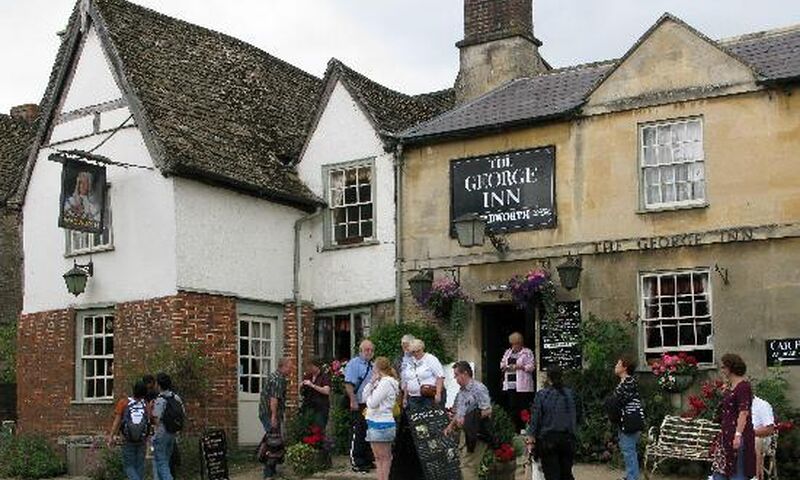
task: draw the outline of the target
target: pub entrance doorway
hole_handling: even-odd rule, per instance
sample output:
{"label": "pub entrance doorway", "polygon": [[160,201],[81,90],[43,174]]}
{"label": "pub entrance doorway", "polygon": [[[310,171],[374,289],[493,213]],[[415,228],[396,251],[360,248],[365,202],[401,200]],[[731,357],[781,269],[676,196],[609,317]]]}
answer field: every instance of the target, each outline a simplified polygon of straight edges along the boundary
{"label": "pub entrance doorway", "polygon": [[536,352],[535,322],[533,313],[528,310],[520,309],[514,304],[491,304],[479,306],[482,326],[482,381],[488,388],[493,401],[507,407],[506,399],[502,391],[502,375],[500,369],[500,362],[505,352],[509,347],[508,338],[511,333],[518,332],[524,336],[525,346]]}

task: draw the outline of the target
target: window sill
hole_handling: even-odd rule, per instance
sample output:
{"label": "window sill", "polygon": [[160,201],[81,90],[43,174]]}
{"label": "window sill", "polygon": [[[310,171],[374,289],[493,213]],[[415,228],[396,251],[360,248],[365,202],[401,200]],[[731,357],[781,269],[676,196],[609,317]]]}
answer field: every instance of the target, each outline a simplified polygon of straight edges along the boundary
{"label": "window sill", "polygon": [[321,250],[324,252],[330,251],[345,250],[349,249],[379,245],[381,243],[377,240],[372,240],[359,243],[346,245],[330,245],[326,246]]}
{"label": "window sill", "polygon": [[673,212],[686,210],[705,209],[711,205],[707,202],[702,203],[684,204],[676,205],[672,205],[662,206],[651,208],[641,208],[635,213],[642,215],[653,213]]}
{"label": "window sill", "polygon": [[105,406],[114,404],[114,399],[105,399],[103,400],[71,400],[69,405],[76,406]]}
{"label": "window sill", "polygon": [[78,251],[64,254],[64,258],[71,258],[107,252],[114,251],[115,247],[112,245],[107,246]]}

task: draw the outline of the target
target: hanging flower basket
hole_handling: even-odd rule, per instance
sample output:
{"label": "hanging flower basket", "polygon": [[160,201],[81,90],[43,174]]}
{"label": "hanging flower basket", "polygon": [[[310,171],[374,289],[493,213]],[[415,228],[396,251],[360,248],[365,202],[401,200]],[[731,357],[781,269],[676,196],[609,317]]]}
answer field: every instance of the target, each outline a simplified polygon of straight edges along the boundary
{"label": "hanging flower basket", "polygon": [[468,302],[469,298],[463,291],[459,283],[449,278],[441,278],[433,283],[431,290],[428,295],[420,299],[420,304],[433,313],[438,319],[448,319],[455,303],[459,301]]}
{"label": "hanging flower basket", "polygon": [[544,311],[543,320],[548,324],[555,321],[557,308],[556,301],[556,289],[550,273],[546,270],[541,268],[536,268],[521,276],[518,275],[511,278],[507,283],[508,288],[513,300],[520,309],[532,309],[537,301],[541,301]]}

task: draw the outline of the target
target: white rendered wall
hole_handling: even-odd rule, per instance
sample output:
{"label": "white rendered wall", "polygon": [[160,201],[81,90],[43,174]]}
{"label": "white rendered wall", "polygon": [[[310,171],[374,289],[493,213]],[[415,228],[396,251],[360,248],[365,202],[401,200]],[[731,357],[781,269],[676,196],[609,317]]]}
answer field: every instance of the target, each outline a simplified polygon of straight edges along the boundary
{"label": "white rendered wall", "polygon": [[179,289],[230,294],[241,298],[280,303],[292,298],[293,276],[294,222],[303,215],[301,211],[247,195],[185,179],[175,178],[175,190],[177,233],[177,284]]}
{"label": "white rendered wall", "polygon": [[321,216],[305,224],[301,238],[301,293],[304,300],[313,301],[316,310],[391,300],[395,295],[395,259],[394,188],[393,156],[384,152],[383,144],[369,121],[343,85],[339,83],[335,87],[298,167],[299,176],[315,193],[324,199],[322,172],[324,165],[375,157],[375,224],[378,244],[334,250],[324,250],[323,221]]}
{"label": "white rendered wall", "polygon": [[[75,307],[112,304],[175,294],[175,224],[172,180],[164,178],[157,170],[127,169],[111,166],[107,168],[107,179],[111,186],[109,193],[112,209],[113,250],[66,258],[65,230],[58,227],[61,164],[49,161],[48,157],[54,150],[45,146],[39,152],[26,195],[23,210],[24,287],[24,312],[28,313]],[[122,98],[122,92],[116,87],[109,67],[94,34],[90,33],[70,89],[66,93],[62,113]],[[83,117],[55,125],[51,137],[51,146],[63,150],[89,150],[97,145],[131,113],[125,107],[100,114],[100,134],[94,134],[92,116]],[[150,167],[154,165],[138,129],[129,120],[128,125],[95,152],[116,161]],[[94,276],[89,279],[85,293],[76,298],[68,293],[62,275],[71,268],[75,259],[83,265],[91,259],[94,264]]]}
{"label": "white rendered wall", "polygon": [[101,43],[95,30],[92,26],[87,33],[73,79],[69,85],[69,92],[66,96],[63,103],[62,112],[69,112],[83,107],[95,105],[115,100],[121,97],[120,91],[116,84],[103,51]]}

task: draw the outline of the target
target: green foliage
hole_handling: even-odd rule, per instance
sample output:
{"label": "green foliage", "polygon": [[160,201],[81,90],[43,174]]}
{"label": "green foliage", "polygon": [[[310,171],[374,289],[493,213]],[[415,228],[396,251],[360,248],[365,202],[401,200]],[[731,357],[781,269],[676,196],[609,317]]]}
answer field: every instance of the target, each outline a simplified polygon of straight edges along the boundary
{"label": "green foliage", "polygon": [[319,466],[317,460],[317,451],[310,446],[303,443],[297,443],[290,446],[286,449],[286,464],[291,468],[295,475],[301,478],[305,478],[312,475],[318,471]]}
{"label": "green foliage", "polygon": [[176,478],[197,478],[201,470],[202,458],[200,451],[199,444],[200,437],[196,436],[188,436],[186,437],[179,437],[177,444],[180,457],[180,462],[176,470]]}
{"label": "green foliage", "polygon": [[795,426],[791,431],[780,433],[778,442],[777,461],[781,478],[800,478],[800,431],[798,427],[800,423],[800,412],[797,405],[793,404],[789,394],[790,385],[783,368],[771,368],[767,377],[753,381],[755,394],[769,403],[773,407],[776,422],[793,422]]}
{"label": "green foliage", "polygon": [[454,301],[448,317],[449,322],[448,325],[450,329],[453,333],[456,339],[460,339],[463,335],[467,323],[469,310],[467,301],[460,299]]}
{"label": "green foliage", "polygon": [[301,442],[303,437],[307,435],[308,430],[313,422],[313,412],[308,410],[301,410],[295,414],[286,422],[285,439],[287,444],[292,444]]}
{"label": "green foliage", "polygon": [[3,434],[5,438],[0,453],[0,477],[19,477],[25,479],[51,478],[65,473],[67,467],[51,446],[44,438],[35,436],[10,436]]}
{"label": "green foliage", "polygon": [[410,334],[424,341],[426,352],[434,355],[444,364],[450,363],[453,360],[446,350],[439,331],[436,326],[428,324],[418,323],[404,323],[400,324],[385,324],[375,328],[370,336],[370,340],[375,344],[375,356],[384,356],[392,360],[400,355],[400,341],[403,335]]}
{"label": "green foliage", "polygon": [[[618,382],[613,372],[613,368],[620,355],[626,352],[635,352],[633,332],[628,324],[617,321],[606,321],[592,315],[582,320],[581,339],[585,369],[566,372],[566,383],[574,389],[582,406],[583,422],[580,426],[578,434],[577,457],[579,461],[590,462],[609,461],[616,447],[616,432],[610,425],[605,412],[604,403],[606,398],[611,395]],[[660,408],[661,403],[655,402],[655,408]],[[645,399],[646,404],[651,402]]]}
{"label": "green foliage", "polygon": [[510,415],[504,408],[497,404],[492,404],[492,414],[493,432],[500,443],[512,443],[517,433],[513,422]]}
{"label": "green foliage", "polygon": [[7,325],[0,325],[0,383],[15,383],[16,379],[16,341],[17,329],[16,324],[11,324]]}
{"label": "green foliage", "polygon": [[351,419],[349,410],[342,407],[342,397],[337,395],[332,398],[332,407],[330,415],[330,420],[332,424],[333,446],[333,454],[345,454],[349,451],[351,432]]}
{"label": "green foliage", "polygon": [[89,475],[92,480],[125,480],[126,478],[123,468],[121,449],[116,446],[111,448],[104,446],[92,446],[91,451],[87,459]]}

